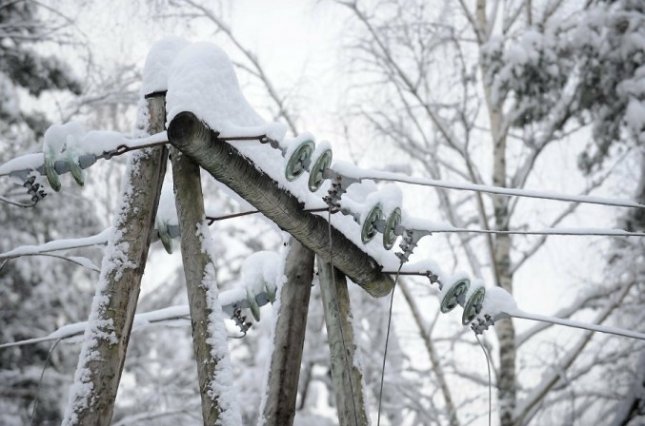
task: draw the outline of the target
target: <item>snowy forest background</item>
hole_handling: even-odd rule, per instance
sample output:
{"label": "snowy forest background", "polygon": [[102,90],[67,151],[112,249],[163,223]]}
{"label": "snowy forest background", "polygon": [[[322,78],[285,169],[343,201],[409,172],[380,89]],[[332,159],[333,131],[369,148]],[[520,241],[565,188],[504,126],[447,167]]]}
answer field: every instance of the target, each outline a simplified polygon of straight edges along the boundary
{"label": "snowy forest background", "polygon": [[[167,34],[215,42],[233,58],[246,97],[266,119],[285,122],[293,133],[309,131],[333,144],[335,156],[367,168],[403,172],[410,175],[514,187],[645,200],[645,4],[639,0],[529,0],[423,1],[419,0],[227,2],[193,0],[99,1],[0,0],[0,164],[22,153],[41,151],[43,133],[50,124],[81,118],[89,128],[132,131],[145,56],[153,42]],[[642,342],[518,321],[501,321],[483,336],[494,357],[493,424],[593,424],[636,425],[645,421],[645,354]],[[529,311],[607,324],[643,332],[643,242],[639,239],[441,234],[424,240],[415,256],[432,258],[448,271],[461,270],[512,291],[519,305]],[[461,326],[458,315],[439,315],[437,292],[425,279],[405,278],[397,289],[385,380],[383,410],[387,424],[488,424],[488,383],[485,358],[471,331]],[[133,333],[113,417],[113,424],[201,424],[200,403],[188,320]],[[66,324],[86,320],[98,274],[54,257],[24,257],[8,261],[0,272],[0,344],[45,335]],[[462,192],[404,187],[404,208],[414,215],[463,227],[506,229],[588,226],[645,231],[643,211],[468,194]],[[98,163],[88,171],[85,189],[68,183],[30,210],[0,203],[0,253],[22,245],[96,234],[112,224],[126,161],[123,157]],[[81,345],[63,341],[50,352],[51,342],[0,350],[0,424],[60,424]],[[295,424],[336,424],[320,293],[313,285]],[[254,216],[217,222],[210,228],[218,246],[217,277],[220,290],[235,287],[243,260],[256,251],[278,249],[284,236],[272,222]],[[228,339],[244,424],[254,424],[258,416],[273,311],[269,304],[244,339]],[[375,419],[387,314],[387,298],[375,299],[356,286],[349,286],[370,409]],[[157,242],[152,246],[137,312],[144,312],[187,302],[179,254],[168,255]],[[209,177],[203,178],[208,209],[224,213],[239,211],[241,205]],[[100,266],[101,247],[81,251]],[[239,335],[232,323],[226,325],[231,336]]]}

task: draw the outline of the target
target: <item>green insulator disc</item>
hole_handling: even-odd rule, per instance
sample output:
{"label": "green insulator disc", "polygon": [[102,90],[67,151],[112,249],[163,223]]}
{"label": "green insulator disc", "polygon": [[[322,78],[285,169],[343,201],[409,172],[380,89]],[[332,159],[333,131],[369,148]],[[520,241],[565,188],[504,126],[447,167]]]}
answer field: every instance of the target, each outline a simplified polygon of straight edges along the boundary
{"label": "green insulator disc", "polygon": [[274,303],[276,299],[277,288],[274,286],[269,284],[265,284],[265,288],[268,300],[271,302],[269,303]]}
{"label": "green insulator disc", "polygon": [[258,321],[260,320],[260,308],[253,294],[247,290],[246,296],[247,300],[248,306],[255,320]]}
{"label": "green insulator disc", "polygon": [[370,211],[367,215],[363,223],[361,233],[361,238],[363,243],[366,244],[376,235],[377,231],[376,225],[379,220],[382,220],[383,215],[381,205],[377,203]]}
{"label": "green insulator disc", "polygon": [[456,307],[459,303],[460,298],[464,296],[468,290],[470,283],[469,279],[461,279],[452,284],[443,297],[441,301],[440,309],[442,313],[446,313],[450,311]]}
{"label": "green insulator disc", "polygon": [[55,161],[53,155],[45,155],[44,166],[44,171],[48,181],[52,189],[57,192],[61,190],[61,183],[58,175],[55,169],[54,163]]}
{"label": "green insulator disc", "polygon": [[392,212],[389,216],[386,222],[383,234],[383,245],[386,250],[390,250],[394,245],[397,238],[397,235],[395,231],[397,226],[401,223],[401,210],[397,206]]}
{"label": "green insulator disc", "polygon": [[478,287],[474,292],[470,298],[466,301],[462,318],[462,324],[466,325],[475,319],[475,318],[481,311],[486,291],[484,287]]}
{"label": "green insulator disc", "polygon": [[285,172],[285,176],[287,180],[292,181],[299,177],[306,169],[305,166],[309,160],[314,150],[315,146],[314,142],[311,140],[304,141],[296,147],[288,160]]}
{"label": "green insulator disc", "polygon": [[84,175],[82,170],[76,160],[72,155],[68,155],[65,161],[67,162],[68,166],[73,177],[76,182],[79,186],[84,186]]}
{"label": "green insulator disc", "polygon": [[158,232],[159,238],[165,250],[169,254],[173,254],[173,248],[172,239],[168,231],[167,224],[165,223],[159,223],[158,228]]}
{"label": "green insulator disc", "polygon": [[326,149],[328,150],[323,151],[314,162],[312,167],[310,169],[310,174],[308,182],[308,186],[311,192],[314,192],[318,190],[322,184],[324,180],[323,174],[325,169],[327,169],[331,164],[333,155],[331,149]]}

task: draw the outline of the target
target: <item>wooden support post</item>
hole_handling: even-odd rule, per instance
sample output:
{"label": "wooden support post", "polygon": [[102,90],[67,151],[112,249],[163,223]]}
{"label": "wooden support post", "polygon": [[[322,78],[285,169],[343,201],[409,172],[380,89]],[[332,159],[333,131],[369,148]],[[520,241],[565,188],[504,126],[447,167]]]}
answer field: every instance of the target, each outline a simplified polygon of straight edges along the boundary
{"label": "wooden support post", "polygon": [[354,335],[351,310],[346,278],[338,269],[333,268],[331,264],[318,257],[317,260],[325,319],[330,350],[332,383],[335,396],[340,426],[351,425],[357,426],[368,424],[363,385],[363,375],[355,360],[356,346],[354,342]]}
{"label": "wooden support post", "polygon": [[[240,196],[253,205],[282,229],[288,232],[309,249],[326,259],[330,258],[329,234],[327,221],[321,217],[304,211],[297,198],[280,188],[277,183],[270,179],[229,144],[217,139],[216,134],[206,126],[191,112],[182,112],[174,117],[169,125],[168,132],[169,141],[218,180],[228,186]],[[393,282],[391,277],[382,273],[379,264],[337,230],[332,228],[332,235],[334,252],[333,261],[335,266],[373,296],[380,297],[389,293],[393,287]]]}
{"label": "wooden support post", "polygon": [[[145,267],[167,160],[167,147],[155,147],[133,154],[130,165],[120,210],[117,214],[114,225],[115,231],[107,246],[102,264],[98,287],[93,300],[92,311],[85,333],[85,337],[63,421],[63,425],[110,425],[115,399],[123,367],[140,289],[141,280]],[[154,134],[164,130],[165,120],[165,101],[163,95],[147,98],[148,115],[147,134]]]}
{"label": "wooden support post", "polygon": [[295,414],[300,368],[304,344],[308,310],[314,266],[314,253],[292,238],[289,243],[288,253],[285,266],[286,281],[281,288],[273,341],[274,349],[272,353],[266,389],[266,398],[262,413],[263,419],[262,424],[266,426],[288,426],[293,424]]}
{"label": "wooden support post", "polygon": [[[224,391],[232,391],[232,389],[221,389],[220,379],[217,375],[222,373],[222,363],[227,361],[215,356],[216,353],[227,354],[228,347],[214,347],[218,339],[212,337],[215,330],[208,328],[216,326],[212,322],[213,307],[209,301],[209,293],[217,290],[213,275],[207,283],[209,267],[214,275],[213,259],[206,249],[203,239],[208,237],[202,234],[207,230],[199,166],[179,151],[173,148],[171,152],[175,199],[181,232],[181,250],[188,295],[192,329],[193,345],[197,367],[204,425],[228,424],[222,420],[224,410],[235,410],[226,400],[232,400],[235,395],[223,395]],[[226,416],[239,416],[239,411]],[[226,345],[225,338],[220,344]]]}

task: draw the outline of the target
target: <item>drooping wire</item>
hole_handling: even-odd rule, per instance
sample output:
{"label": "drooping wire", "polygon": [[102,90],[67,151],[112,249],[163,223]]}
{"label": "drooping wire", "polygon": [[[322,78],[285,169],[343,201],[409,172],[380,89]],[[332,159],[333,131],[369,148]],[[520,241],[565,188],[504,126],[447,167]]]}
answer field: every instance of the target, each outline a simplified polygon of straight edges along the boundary
{"label": "drooping wire", "polygon": [[63,339],[59,337],[52,345],[48,353],[43,366],[39,380],[38,386],[36,391],[34,403],[31,415],[30,424],[34,425],[35,423],[36,413],[38,405],[39,399],[40,390],[43,382],[45,372],[47,368],[52,354],[55,349],[59,343]]}
{"label": "drooping wire", "polygon": [[[250,215],[261,213],[259,210],[251,210],[219,216],[205,216],[208,221],[208,225],[210,225],[217,221],[225,220]],[[328,211],[326,207],[324,208],[316,208],[302,210],[305,212],[311,213]]]}
{"label": "drooping wire", "polygon": [[482,349],[486,358],[487,363],[488,375],[488,422],[489,426],[493,425],[492,424],[492,388],[491,365],[491,361],[487,350],[480,340],[477,334],[475,332],[475,337],[477,341]]}
{"label": "drooping wire", "polygon": [[386,333],[385,346],[382,365],[380,383],[379,398],[378,407],[377,422],[377,426],[380,425],[382,398],[384,382],[384,376],[387,354],[390,333],[391,327],[391,323],[393,311],[393,306],[394,294],[400,273],[403,263],[401,262],[396,274],[392,291],[390,298],[390,301],[388,313],[388,319]]}
{"label": "drooping wire", "polygon": [[0,202],[2,202],[11,205],[23,208],[30,208],[35,207],[36,203],[34,202],[29,203],[29,204],[17,202],[18,201],[9,200],[11,199],[1,196],[0,197]]}
{"label": "drooping wire", "polygon": [[[349,377],[349,384],[352,402],[355,425],[359,426],[355,392],[353,385],[353,376],[351,373],[351,367],[349,364],[348,355],[343,328],[342,320],[340,317],[340,306],[337,299],[333,297],[335,304],[335,308],[338,314],[339,318],[338,324],[341,337],[341,342],[343,349],[343,356],[345,367]],[[331,222],[331,206],[328,210],[328,227],[329,249],[329,261],[330,271],[332,278],[332,284],[334,292],[337,290],[335,269],[333,265],[333,244]]]}

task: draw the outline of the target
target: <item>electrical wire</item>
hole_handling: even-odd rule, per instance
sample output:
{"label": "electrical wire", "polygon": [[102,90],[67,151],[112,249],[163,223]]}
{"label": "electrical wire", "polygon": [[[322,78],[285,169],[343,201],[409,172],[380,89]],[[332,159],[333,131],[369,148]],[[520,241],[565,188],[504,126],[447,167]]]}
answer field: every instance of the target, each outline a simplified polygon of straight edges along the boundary
{"label": "electrical wire", "polygon": [[500,187],[469,183],[462,183],[424,178],[412,177],[396,173],[373,171],[370,175],[370,171],[364,171],[362,172],[352,173],[352,178],[361,180],[365,179],[383,181],[404,183],[416,185],[478,192],[504,196],[533,198],[540,199],[602,205],[620,207],[641,208],[645,208],[645,205],[636,202],[631,200],[624,200],[600,197],[577,195],[570,195],[551,192]]}
{"label": "electrical wire", "polygon": [[[219,216],[206,216],[209,225],[213,224],[214,222],[234,218],[261,213],[259,210],[251,210],[235,213]],[[323,208],[305,209],[304,212],[314,213],[317,212],[324,212],[329,209],[325,207]]]}
{"label": "electrical wire", "polygon": [[599,236],[622,237],[644,237],[645,233],[641,232],[631,232],[618,229],[586,228],[577,229],[557,228],[551,228],[533,231],[531,230],[494,230],[478,229],[456,228],[446,227],[446,228],[431,229],[431,233],[468,233],[489,234],[512,235],[542,235],[565,236]]}
{"label": "electrical wire", "polygon": [[475,332],[475,337],[477,341],[482,349],[486,358],[488,373],[488,422],[489,426],[493,425],[492,424],[492,386],[491,365],[491,361],[487,350],[480,340],[477,334]]}
{"label": "electrical wire", "polygon": [[393,306],[394,294],[403,262],[401,262],[396,275],[393,286],[392,292],[390,297],[390,301],[388,313],[388,318],[384,352],[382,366],[380,382],[379,398],[378,407],[377,422],[377,426],[380,425],[382,398],[384,382],[384,376],[386,361],[389,339],[391,327],[391,323],[393,310]]}
{"label": "electrical wire", "polygon": [[61,339],[59,337],[53,344],[49,350],[42,369],[37,389],[31,415],[30,424],[34,425],[35,423],[37,409],[39,401],[39,396],[45,373],[46,368],[48,367],[49,361],[53,352],[59,343],[60,343]]}
{"label": "electrical wire", "polygon": [[621,336],[645,341],[645,334],[619,328],[586,323],[572,320],[569,320],[553,317],[543,315],[531,314],[518,310],[514,310],[505,314],[515,318],[535,321],[565,326],[573,328],[585,329],[590,331]]}

